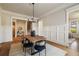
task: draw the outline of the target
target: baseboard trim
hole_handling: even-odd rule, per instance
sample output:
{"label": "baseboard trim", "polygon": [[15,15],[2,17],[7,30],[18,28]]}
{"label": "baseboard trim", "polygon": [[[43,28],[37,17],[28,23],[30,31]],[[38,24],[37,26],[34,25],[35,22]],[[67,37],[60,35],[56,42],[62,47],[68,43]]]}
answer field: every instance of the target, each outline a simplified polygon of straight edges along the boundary
{"label": "baseboard trim", "polygon": [[47,40],[47,43],[54,46],[63,50],[66,51],[65,56],[69,55],[68,54],[68,51],[65,49],[68,48],[67,46],[60,44],[57,43],[52,41]]}
{"label": "baseboard trim", "polygon": [[61,46],[67,48],[68,48],[68,46],[60,44],[54,41],[47,40],[47,43],[52,44],[50,45],[54,45],[51,43],[57,44],[55,45]]}
{"label": "baseboard trim", "polygon": [[12,41],[9,41],[5,42],[1,42],[0,44],[8,43],[12,43]]}

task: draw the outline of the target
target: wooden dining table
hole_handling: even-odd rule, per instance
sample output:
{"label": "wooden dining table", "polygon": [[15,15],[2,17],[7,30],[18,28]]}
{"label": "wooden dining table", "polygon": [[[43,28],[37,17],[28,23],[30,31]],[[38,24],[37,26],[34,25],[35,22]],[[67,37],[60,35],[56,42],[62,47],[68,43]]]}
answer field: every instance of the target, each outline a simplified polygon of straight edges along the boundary
{"label": "wooden dining table", "polygon": [[25,35],[25,39],[26,37],[30,42],[35,43],[38,41],[45,40],[47,39],[43,36],[35,35],[37,36]]}
{"label": "wooden dining table", "polygon": [[[44,40],[46,41],[46,38],[43,36],[35,35],[37,36],[25,35],[26,40],[27,38],[32,44],[33,42],[33,47],[31,49],[31,55],[33,51],[34,53],[34,46],[36,42]],[[25,51],[25,53],[26,53],[26,52]]]}

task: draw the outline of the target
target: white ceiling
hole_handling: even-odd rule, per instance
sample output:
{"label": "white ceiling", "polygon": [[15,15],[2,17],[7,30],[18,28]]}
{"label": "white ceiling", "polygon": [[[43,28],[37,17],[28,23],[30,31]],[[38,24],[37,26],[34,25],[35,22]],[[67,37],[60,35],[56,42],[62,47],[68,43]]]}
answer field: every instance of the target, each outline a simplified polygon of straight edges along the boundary
{"label": "white ceiling", "polygon": [[72,20],[73,19],[77,19],[78,18],[79,20],[79,10],[75,11],[69,14],[69,18]]}
{"label": "white ceiling", "polygon": [[[5,3],[1,4],[2,8],[6,10],[18,13],[30,16],[32,16],[33,10],[32,12],[32,7],[33,7],[31,3]],[[39,17],[45,14],[46,13],[47,13],[52,10],[52,11],[57,8],[62,6],[62,4],[65,8],[70,6],[74,4],[70,3],[36,3],[35,6],[35,17]]]}

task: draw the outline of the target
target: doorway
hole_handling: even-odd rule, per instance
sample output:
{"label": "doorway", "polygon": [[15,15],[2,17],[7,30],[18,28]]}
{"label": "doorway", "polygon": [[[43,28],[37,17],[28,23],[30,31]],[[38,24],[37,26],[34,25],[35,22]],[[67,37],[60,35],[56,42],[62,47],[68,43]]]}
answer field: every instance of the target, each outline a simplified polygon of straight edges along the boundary
{"label": "doorway", "polygon": [[69,36],[70,46],[72,49],[79,50],[79,10],[78,10],[71,12],[69,15]]}
{"label": "doorway", "polygon": [[[69,48],[75,51],[76,53],[77,51],[76,55],[79,55],[79,7],[78,9],[79,5],[75,5],[77,6],[74,6],[67,10],[68,14],[68,25],[69,23],[68,29],[69,39],[68,37],[69,41]],[[73,53],[74,55],[76,54],[74,53]]]}
{"label": "doorway", "polygon": [[32,29],[32,21],[27,21],[27,34],[29,35]]}
{"label": "doorway", "polygon": [[21,37],[27,34],[27,21],[25,20],[18,19],[14,18],[12,21],[12,34],[13,42],[16,43],[22,41]]}
{"label": "doorway", "polygon": [[15,38],[15,34],[16,30],[15,32],[16,25],[15,27],[15,22],[13,20],[12,25],[13,32],[12,36],[13,34],[13,38]]}

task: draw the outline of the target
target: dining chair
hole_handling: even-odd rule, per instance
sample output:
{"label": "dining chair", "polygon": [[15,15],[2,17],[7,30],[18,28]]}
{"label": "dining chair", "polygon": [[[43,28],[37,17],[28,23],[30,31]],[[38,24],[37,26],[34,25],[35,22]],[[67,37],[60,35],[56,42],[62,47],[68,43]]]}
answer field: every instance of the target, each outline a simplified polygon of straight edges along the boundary
{"label": "dining chair", "polygon": [[22,39],[23,49],[23,53],[24,51],[26,56],[26,48],[30,48],[31,52],[30,50],[30,55],[32,53],[32,49],[33,43],[31,43],[27,38],[23,40]]}
{"label": "dining chair", "polygon": [[39,57],[40,56],[40,52],[44,50],[45,48],[45,57],[46,55],[46,40],[40,40],[42,41],[37,41],[34,46],[34,49],[37,50],[30,55],[33,55],[37,53],[39,53]]}

